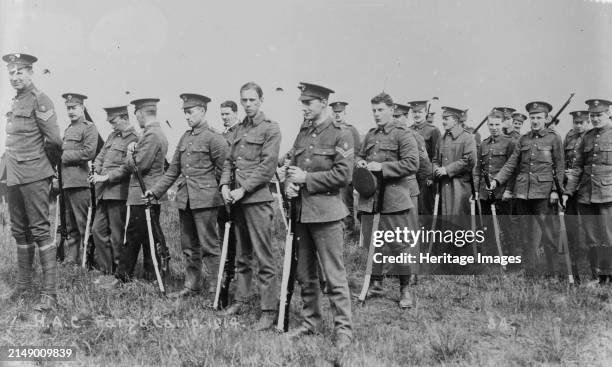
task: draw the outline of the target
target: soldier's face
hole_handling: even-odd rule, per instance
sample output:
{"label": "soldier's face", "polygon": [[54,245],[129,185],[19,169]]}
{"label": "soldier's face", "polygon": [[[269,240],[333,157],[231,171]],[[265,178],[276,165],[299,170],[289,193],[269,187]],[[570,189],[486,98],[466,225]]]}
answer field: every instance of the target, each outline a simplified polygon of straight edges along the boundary
{"label": "soldier's face", "polygon": [[193,107],[184,109],[184,114],[189,126],[193,128],[194,127],[198,126],[200,124],[204,121],[206,112],[204,108],[200,106],[195,106]]}
{"label": "soldier's face", "polygon": [[379,103],[377,104],[372,104],[372,110],[375,121],[377,125],[381,126],[385,125],[393,120],[393,107],[389,106],[384,103]]}
{"label": "soldier's face", "polygon": [[585,131],[587,127],[587,122],[585,121],[573,121],[573,129],[579,133],[581,133]]}
{"label": "soldier's face", "polygon": [[335,121],[341,123],[339,122],[344,122],[345,111],[337,111],[333,112],[333,113]]}
{"label": "soldier's face", "polygon": [[593,127],[596,128],[605,126],[610,123],[610,113],[609,111],[607,112],[593,112],[589,114],[590,119]]}
{"label": "soldier's face", "polygon": [[71,121],[76,121],[80,119],[78,118],[84,117],[84,109],[83,105],[78,104],[76,105],[67,106],[67,112],[69,117]]}
{"label": "soldier's face", "polygon": [[487,123],[489,130],[491,136],[496,137],[500,135],[501,134],[502,126],[502,122],[500,118],[492,117],[488,117],[488,121]]}
{"label": "soldier's face", "polygon": [[130,125],[129,123],[129,119],[125,118],[123,118],[119,116],[112,119],[110,122],[113,129],[114,130],[122,131],[122,132],[127,130],[128,129]]}
{"label": "soldier's face", "polygon": [[140,127],[143,128],[145,127],[145,122],[144,113],[140,109],[135,111],[135,115],[139,124]]}
{"label": "soldier's face", "polygon": [[408,124],[408,119],[406,114],[401,114],[393,117],[395,118],[395,119],[402,123],[406,125]]}
{"label": "soldier's face", "polygon": [[302,101],[302,109],[305,120],[316,120],[323,112],[327,106],[327,102],[317,99],[313,99],[308,101]]}
{"label": "soldier's face", "polygon": [[221,110],[221,117],[225,127],[227,127],[234,123],[237,119],[237,113],[233,111],[230,107],[222,107]]}
{"label": "soldier's face", "polygon": [[33,73],[31,68],[22,67],[20,68],[16,66],[9,66],[8,70],[11,86],[15,89],[19,91],[29,86],[32,82],[31,77]]}
{"label": "soldier's face", "polygon": [[453,128],[458,123],[458,119],[455,116],[451,115],[444,115],[443,118],[442,124],[445,130],[449,130]]}
{"label": "soldier's face", "polygon": [[246,115],[250,117],[254,117],[258,112],[260,108],[264,98],[260,98],[256,91],[252,89],[248,89],[241,92],[241,97],[240,101],[245,111]]}
{"label": "soldier's face", "polygon": [[531,123],[531,129],[535,131],[541,130],[545,125],[548,122],[549,118],[548,114],[543,112],[540,112],[536,113],[531,113],[529,116]]}
{"label": "soldier's face", "polygon": [[515,131],[520,132],[521,128],[522,128],[523,122],[515,119],[514,121],[513,119],[512,125]]}
{"label": "soldier's face", "polygon": [[424,121],[425,121],[426,114],[424,110],[422,109],[414,110],[413,108],[411,111],[414,122],[418,124],[423,122]]}
{"label": "soldier's face", "polygon": [[508,130],[512,130],[513,128],[513,120],[510,118],[504,118],[502,122],[502,126]]}

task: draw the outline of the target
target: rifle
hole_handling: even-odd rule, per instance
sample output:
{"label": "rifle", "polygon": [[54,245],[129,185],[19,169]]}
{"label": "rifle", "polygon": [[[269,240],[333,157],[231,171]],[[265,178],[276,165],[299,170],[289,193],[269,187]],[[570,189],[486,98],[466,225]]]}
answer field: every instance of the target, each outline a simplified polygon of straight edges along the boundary
{"label": "rifle", "polygon": [[[558,248],[558,254],[564,253],[564,257],[566,264],[569,284],[574,284],[574,278],[570,256],[566,229],[565,224],[565,208],[562,201],[562,193],[561,186],[558,179],[556,175],[556,168],[553,162],[552,172],[553,174],[553,181],[557,192],[559,196],[559,211],[558,211],[560,226],[560,238]],[[564,106],[562,109],[566,107]]]}
{"label": "rifle", "polygon": [[[496,212],[495,201],[496,203],[496,198],[494,192],[490,191],[491,202],[490,207],[492,218],[494,234],[499,257],[503,256],[503,253],[501,245],[500,230],[499,224]],[[481,164],[481,171],[485,181],[485,184],[487,188],[491,187],[491,184],[488,170],[484,170],[484,165]],[[505,271],[507,266],[502,265],[502,269]]]}
{"label": "rifle", "polygon": [[293,294],[298,255],[297,243],[294,243],[294,236],[297,219],[296,199],[290,200],[284,200],[283,204],[286,210],[287,220],[289,230],[287,231],[285,243],[284,254],[283,269],[281,281],[281,286],[279,311],[276,329],[282,332],[287,332],[289,327],[289,315],[291,299]]}
{"label": "rifle", "polygon": [[[371,280],[373,258],[375,249],[374,244],[374,233],[378,230],[384,197],[385,188],[381,171],[371,172],[376,176],[379,188],[377,197],[375,199],[373,205],[373,217],[369,248],[366,263],[366,269],[363,286],[358,298],[362,305],[365,301]],[[362,215],[362,221],[366,220]]]}
{"label": "rifle", "polygon": [[473,134],[475,135],[478,130],[482,127],[487,120],[488,119],[488,115],[477,125],[472,133]]}
{"label": "rifle", "polygon": [[560,115],[569,104],[575,93],[571,93],[569,97],[562,107],[561,107],[551,120],[551,121],[546,124],[545,127],[547,128],[551,125],[553,124],[556,125],[559,123],[559,119],[558,118]]}
{"label": "rifle", "polygon": [[[469,201],[470,201],[470,210],[471,228],[475,233],[476,229],[476,206],[478,209],[478,214],[481,228],[485,229],[482,216],[482,209],[481,204],[479,198],[479,194],[475,188],[475,184],[472,173],[470,171],[470,183],[472,196]],[[478,251],[477,246],[474,241],[472,243],[474,259],[478,256]]]}
{"label": "rifle", "polygon": [[[95,183],[89,183],[90,195],[90,204],[88,208],[86,226],[83,241],[82,268],[92,269],[94,266],[94,257],[95,245],[91,231],[92,226],[96,208],[96,202]],[[89,174],[93,177],[94,171],[94,167],[92,163]]]}
{"label": "rifle", "polygon": [[[95,155],[97,156],[102,148],[103,148],[105,142],[104,141],[100,134],[98,132],[98,135],[96,151]],[[84,108],[84,116],[87,121],[91,121],[93,124],[93,120],[88,112],[87,108]]]}
{"label": "rifle", "polygon": [[[162,294],[165,295],[165,287],[161,271],[165,273],[167,272],[168,268],[169,255],[167,255],[167,248],[164,249],[165,243],[163,240],[163,235],[159,233],[158,223],[156,221],[157,227],[152,223],[151,212],[152,205],[150,197],[146,195],[145,200],[145,214],[147,225],[149,244],[150,252],[159,289]],[[133,151],[132,158],[134,161],[134,172],[137,179],[143,195],[145,194],[146,188],[140,172],[134,158],[136,151]],[[156,234],[160,242],[155,242],[154,235],[154,229]],[[158,256],[162,262],[161,270],[157,260]]]}
{"label": "rifle", "polygon": [[[442,186],[440,182],[438,182],[437,187],[436,193],[434,199],[434,209],[432,221],[432,230],[436,229],[437,222],[440,203],[440,198],[441,194]],[[432,236],[429,242],[428,251],[429,254],[431,254],[433,249],[433,243],[435,236]]]}
{"label": "rifle", "polygon": [[[235,274],[235,266],[236,246],[235,239],[231,230],[232,221],[231,216],[231,205],[226,203],[225,208],[227,215],[227,220],[225,224],[223,238],[220,261],[217,278],[217,282],[214,302],[213,303],[213,309],[219,309],[219,303],[222,309],[229,305],[229,288]],[[232,161],[230,171],[230,189],[232,190],[236,188],[235,169],[234,163]]]}
{"label": "rifle", "polygon": [[56,236],[58,230],[60,234],[60,241],[57,247],[56,258],[59,262],[63,262],[65,258],[65,250],[64,248],[65,244],[69,238],[67,231],[66,218],[66,213],[65,194],[63,186],[62,171],[62,165],[61,160],[57,165],[57,169],[59,192],[56,203],[58,210],[56,217],[59,219],[59,225],[56,220]]}

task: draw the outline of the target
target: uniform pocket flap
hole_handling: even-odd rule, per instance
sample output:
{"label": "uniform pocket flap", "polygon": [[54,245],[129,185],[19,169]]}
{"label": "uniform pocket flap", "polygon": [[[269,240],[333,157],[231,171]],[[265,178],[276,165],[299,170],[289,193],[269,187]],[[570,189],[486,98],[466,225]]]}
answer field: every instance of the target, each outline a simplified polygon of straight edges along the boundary
{"label": "uniform pocket flap", "polygon": [[493,151],[490,153],[494,156],[505,156],[506,154],[506,152],[501,150],[496,150],[498,151]]}
{"label": "uniform pocket flap", "polygon": [[526,151],[530,150],[531,147],[527,145],[526,146],[522,146],[519,148],[521,152],[522,151]]}
{"label": "uniform pocket flap", "polygon": [[548,174],[541,174],[539,175],[538,176],[538,181],[541,182],[549,182],[553,181],[553,179],[552,175]]}
{"label": "uniform pocket flap", "polygon": [[601,177],[601,184],[604,185],[612,185],[612,175],[607,175],[609,176],[605,176]]}
{"label": "uniform pocket flap", "polygon": [[217,188],[218,186],[217,182],[215,181],[208,181],[204,182],[198,182],[198,186],[202,189]]}
{"label": "uniform pocket flap", "polygon": [[600,147],[600,151],[604,151],[608,152],[612,151],[612,144],[608,143],[604,144],[603,143]]}
{"label": "uniform pocket flap", "polygon": [[65,140],[72,141],[79,141],[82,139],[82,135],[80,134],[74,133],[70,133],[65,135]]}
{"label": "uniform pocket flap", "polygon": [[398,149],[398,145],[393,143],[382,143],[379,145],[379,149],[382,150],[386,150],[395,151]]}
{"label": "uniform pocket flap", "polygon": [[209,147],[205,145],[196,145],[198,146],[194,146],[193,149],[194,152],[209,152]]}
{"label": "uniform pocket flap", "polygon": [[127,150],[127,145],[123,144],[113,144],[111,147],[111,149],[123,152],[126,152]]}
{"label": "uniform pocket flap", "polygon": [[16,160],[19,162],[24,162],[36,160],[40,158],[40,154],[36,153],[32,153],[28,154],[19,154],[16,156]]}
{"label": "uniform pocket flap", "polygon": [[265,136],[247,136],[245,141],[251,144],[259,144],[259,145],[263,144],[265,140]]}
{"label": "uniform pocket flap", "polygon": [[335,149],[333,148],[315,148],[313,152],[314,154],[321,155],[331,156],[335,155]]}
{"label": "uniform pocket flap", "polygon": [[293,155],[296,156],[300,155],[301,154],[305,151],[305,148],[294,148],[293,151]]}
{"label": "uniform pocket flap", "polygon": [[552,150],[552,146],[546,145],[544,146],[538,146],[538,150],[541,151],[550,151]]}
{"label": "uniform pocket flap", "polygon": [[32,115],[33,110],[29,108],[18,108],[12,111],[12,112],[14,116],[27,117],[31,117]]}

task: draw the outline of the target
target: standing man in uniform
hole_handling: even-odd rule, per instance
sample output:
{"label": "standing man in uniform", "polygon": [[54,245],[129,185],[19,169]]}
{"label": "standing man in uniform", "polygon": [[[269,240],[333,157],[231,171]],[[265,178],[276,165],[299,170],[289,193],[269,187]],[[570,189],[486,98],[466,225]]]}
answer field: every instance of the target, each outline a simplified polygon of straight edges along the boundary
{"label": "standing man in uniform", "polygon": [[[497,109],[493,109],[487,117],[487,125],[489,129],[490,136],[484,140],[478,150],[478,161],[474,168],[474,180],[475,188],[479,195],[481,202],[482,214],[486,216],[492,215],[491,209],[491,205],[495,205],[496,213],[504,216],[510,213],[509,210],[510,201],[514,184],[512,177],[506,185],[501,185],[494,191],[487,190],[485,174],[489,181],[496,175],[513,153],[515,145],[513,139],[502,133],[502,126],[503,113]],[[502,229],[502,234],[505,239],[510,237],[512,228],[509,221],[497,219]],[[497,254],[497,248],[491,247],[484,249],[488,255],[515,255],[515,249],[509,246],[504,254]],[[488,238],[493,240],[493,226],[491,222],[486,225],[490,229]],[[489,240],[486,244],[493,244]]]}
{"label": "standing man in uniform", "polygon": [[88,180],[89,170],[88,161],[95,159],[98,137],[98,132],[93,122],[85,120],[84,105],[85,95],[74,93],[68,93],[61,95],[64,99],[68,114],[71,122],[64,132],[62,160],[62,175],[66,213],[66,223],[68,238],[65,245],[66,263],[71,264],[79,264],[81,244],[88,241],[85,237],[85,231],[87,223],[87,214],[91,199]]}
{"label": "standing man in uniform", "polygon": [[[407,103],[411,109],[412,118],[415,123],[410,127],[420,134],[423,138],[425,142],[425,147],[430,161],[432,161],[437,149],[441,134],[439,129],[433,125],[433,113],[430,113],[432,117],[432,121],[426,121],[427,111],[427,101],[415,101]],[[419,184],[420,196],[418,202],[419,206],[418,215],[429,217],[428,223],[422,223],[427,229],[434,210],[434,198],[436,193],[436,189],[431,179]]]}
{"label": "standing man in uniform", "polygon": [[513,113],[512,114],[512,121],[513,131],[508,134],[511,137],[516,140],[522,135],[521,132],[522,127],[525,120],[526,121],[527,120],[527,116],[521,113],[515,112]]}
{"label": "standing man in uniform", "polygon": [[[366,134],[362,148],[358,154],[357,167],[367,168],[373,172],[381,171],[384,194],[382,201],[379,231],[393,231],[397,228],[407,228],[415,231],[419,228],[418,217],[418,198],[413,195],[416,186],[416,174],[419,167],[419,150],[415,135],[405,124],[393,118],[394,110],[398,110],[390,95],[383,92],[371,99],[372,109],[376,125]],[[408,308],[412,306],[412,297],[409,291],[410,275],[416,274],[416,265],[398,264],[373,264],[372,273],[372,285],[370,295],[378,295],[382,293],[382,281],[385,274],[399,277],[400,283],[400,300],[399,304],[401,308]],[[419,244],[408,243],[386,242],[378,252],[388,256],[397,256],[407,252],[417,257],[419,253]],[[359,209],[371,213],[373,197],[369,200],[360,198],[359,203]]]}
{"label": "standing man in uniform", "polygon": [[552,275],[556,270],[555,258],[556,250],[554,233],[558,232],[553,218],[554,214],[554,208],[558,203],[559,197],[553,181],[554,173],[561,184],[563,176],[564,162],[561,137],[553,131],[545,127],[550,122],[552,106],[545,102],[531,102],[525,106],[531,121],[531,132],[520,137],[511,156],[491,182],[492,191],[507,182],[515,175],[514,195],[517,201],[517,214],[521,216],[520,232],[524,237],[523,242],[523,262],[528,275],[534,274],[538,268],[536,252],[540,246],[536,237],[537,232],[529,229],[529,225],[534,218],[542,231],[541,239],[546,259],[545,273]]}
{"label": "standing man in uniform", "polygon": [[39,311],[47,311],[55,306],[57,298],[57,277],[56,246],[50,236],[49,221],[49,198],[51,178],[54,174],[52,163],[45,153],[60,150],[62,142],[53,103],[48,96],[36,88],[32,81],[32,64],[38,60],[34,56],[23,54],[7,54],[2,59],[6,62],[11,85],[17,92],[7,117],[5,150],[7,196],[9,205],[12,234],[17,244],[18,278],[13,296],[18,297],[31,289],[35,244],[38,246],[40,263],[42,268],[41,289],[41,301],[34,308]]}
{"label": "standing man in uniform", "polygon": [[607,282],[612,284],[612,224],[612,162],[612,125],[610,108],[612,102],[601,99],[590,99],[585,102],[589,107],[589,115],[593,128],[585,133],[575,150],[575,155],[571,169],[567,172],[568,180],[562,200],[568,204],[569,197],[575,196],[578,203],[578,209],[583,222],[586,238],[586,244],[589,249],[589,259],[593,273],[598,277],[601,284]]}
{"label": "standing man in uniform", "polygon": [[[278,304],[277,291],[276,266],[274,256],[272,236],[273,220],[273,197],[268,184],[273,177],[278,163],[281,135],[278,123],[271,120],[260,110],[263,99],[263,92],[260,86],[253,82],[248,82],[240,88],[240,101],[245,111],[246,116],[229,137],[230,146],[228,155],[224,165],[220,185],[224,201],[233,205],[232,211],[234,218],[237,244],[236,249],[236,294],[233,302],[223,314],[227,316],[241,313],[243,304],[248,300],[252,282],[253,262],[253,253],[258,262],[258,278],[261,309],[263,313],[253,329],[260,331],[267,329],[273,325]],[[231,176],[235,177],[235,189],[230,190]]]}
{"label": "standing man in uniform", "polygon": [[[576,150],[589,127],[589,111],[574,111],[570,113],[573,120],[573,126],[566,135],[564,142],[564,159],[565,163],[563,187],[567,185],[569,175],[576,158]],[[577,265],[581,257],[585,252],[581,246],[583,242],[580,234],[581,230],[578,217],[578,205],[577,196],[573,194],[565,204],[565,221],[566,225],[568,242],[572,256],[571,260],[574,269],[574,274],[578,276]]]}
{"label": "standing man in uniform", "polygon": [[[196,94],[183,94],[179,97],[183,100],[183,110],[188,124],[191,129],[185,132],[178,143],[174,156],[168,170],[160,181],[147,191],[147,195],[155,199],[161,198],[178,178],[176,202],[179,210],[181,245],[186,261],[186,271],[183,289],[170,295],[171,299],[196,295],[203,289],[203,282],[207,282],[209,290],[215,287],[216,270],[219,266],[218,232],[216,226],[219,207],[224,204],[218,186],[228,147],[224,137],[212,129],[206,120],[207,104],[211,101],[208,97]],[[202,267],[203,257],[207,275],[202,280]]]}
{"label": "standing man in uniform", "polygon": [[223,102],[220,106],[221,112],[221,116],[223,123],[224,128],[222,134],[226,139],[240,122],[238,118],[237,110],[238,110],[237,104],[234,101],[228,100]]}
{"label": "standing man in uniform", "polygon": [[347,186],[351,178],[354,155],[353,140],[349,131],[335,121],[327,112],[327,101],[332,89],[308,83],[300,83],[301,99],[304,121],[293,145],[290,165],[286,182],[286,192],[289,199],[296,199],[297,219],[295,233],[299,253],[296,274],[300,285],[303,304],[301,313],[303,320],[302,325],[291,332],[290,336],[294,338],[313,333],[321,327],[322,322],[320,292],[317,271],[317,252],[327,279],[328,293],[334,320],[334,343],[339,350],[350,345],[352,338],[352,318],[350,297],[347,277],[343,259],[343,240],[342,219],[349,213],[340,196],[342,188]]}
{"label": "standing man in uniform", "polygon": [[475,128],[470,126],[468,126],[468,113],[469,109],[464,109],[466,110],[463,110],[461,115],[460,120],[461,127],[465,129],[468,132],[474,135],[475,140],[477,148],[480,147],[481,141],[481,136],[479,132],[477,130],[475,133]]}
{"label": "standing man in uniform", "polygon": [[494,110],[499,111],[502,115],[502,133],[513,138],[519,138],[514,136],[513,137],[514,126],[513,121],[514,123],[513,114],[517,110],[510,107],[494,107]]}
{"label": "standing man in uniform", "polygon": [[126,162],[128,145],[139,140],[135,130],[130,124],[127,106],[106,107],[107,120],[111,125],[113,130],[107,139],[102,149],[94,161],[94,174],[89,180],[96,185],[96,210],[92,230],[95,247],[95,260],[103,274],[114,275],[120,260],[125,232],[126,204],[130,177]]}
{"label": "standing man in uniform", "polygon": [[[120,282],[128,282],[134,275],[134,270],[141,247],[143,248],[143,263],[145,274],[145,279],[151,280],[155,278],[153,265],[150,250],[145,211],[145,202],[135,171],[136,167],[140,173],[146,188],[152,188],[163,176],[164,163],[168,148],[168,141],[157,119],[157,98],[147,98],[130,101],[134,106],[134,113],[143,132],[138,141],[128,144],[125,163],[131,175],[128,192],[127,203],[130,207],[126,237],[126,243],[115,275]],[[152,200],[151,217],[152,221],[159,222],[160,210],[160,203],[164,198]],[[164,240],[155,238],[155,242]],[[158,235],[154,232],[154,236]]]}
{"label": "standing man in uniform", "polygon": [[[358,233],[359,230],[357,226],[356,215],[356,211],[354,205],[355,198],[354,195],[354,189],[351,181],[348,186],[342,190],[342,194],[343,200],[349,211],[349,215],[344,219],[345,229],[352,233]],[[353,138],[353,145],[357,150],[360,146],[360,136],[358,130],[352,125],[347,123],[345,119],[347,102],[338,101],[330,103],[333,113],[334,121],[350,130],[350,132]]]}

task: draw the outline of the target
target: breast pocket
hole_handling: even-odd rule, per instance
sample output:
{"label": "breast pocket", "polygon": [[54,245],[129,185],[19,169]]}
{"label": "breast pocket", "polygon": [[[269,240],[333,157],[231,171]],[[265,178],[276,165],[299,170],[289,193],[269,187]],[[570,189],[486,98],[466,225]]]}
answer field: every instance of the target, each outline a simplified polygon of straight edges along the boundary
{"label": "breast pocket", "polygon": [[207,145],[200,144],[193,146],[191,153],[191,157],[190,161],[192,166],[196,168],[202,168],[208,165],[210,161],[210,151]]}
{"label": "breast pocket", "polygon": [[531,158],[531,147],[529,146],[522,146],[519,148],[521,153],[521,158],[522,162],[529,162]]}
{"label": "breast pocket", "polygon": [[127,145],[118,143],[113,143],[110,147],[108,151],[109,159],[110,161],[118,163],[123,161],[126,155],[127,149]]}
{"label": "breast pocket", "polygon": [[68,132],[64,137],[63,149],[68,150],[81,148],[82,144],[82,135],[78,133],[72,132]]}
{"label": "breast pocket", "polygon": [[12,116],[9,117],[9,119],[12,123],[7,126],[7,133],[26,133],[34,131],[37,129],[32,109],[26,108],[17,108],[12,111]]}
{"label": "breast pocket", "polygon": [[384,161],[397,161],[398,159],[398,145],[395,143],[381,143],[379,147],[379,149],[381,153],[384,157]]}
{"label": "breast pocket", "polygon": [[316,147],[313,151],[313,168],[317,170],[329,170],[333,165],[334,158],[335,154],[335,147]]}
{"label": "breast pocket", "polygon": [[247,136],[246,139],[243,139],[243,143],[241,144],[242,158],[249,160],[255,160],[259,161],[262,153],[264,141],[265,141],[265,136]]}
{"label": "breast pocket", "polygon": [[536,160],[539,162],[547,163],[552,162],[552,146],[546,145],[542,145],[544,146],[539,146],[537,147]]}
{"label": "breast pocket", "polygon": [[601,156],[601,160],[598,160],[601,162],[607,165],[612,165],[612,143],[605,143],[600,146]]}

